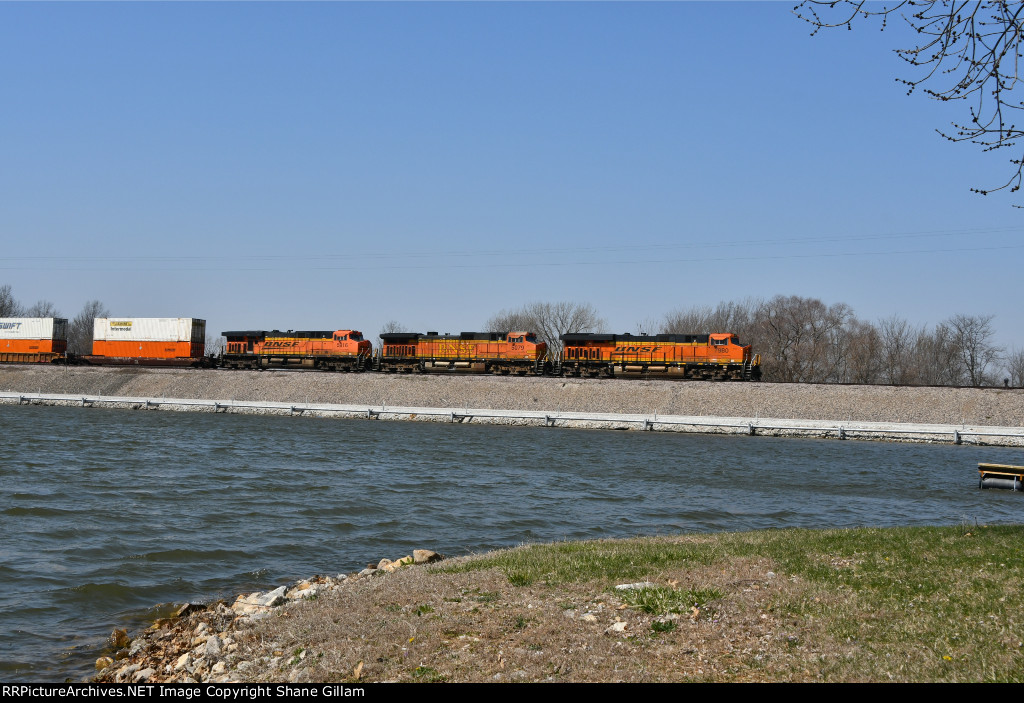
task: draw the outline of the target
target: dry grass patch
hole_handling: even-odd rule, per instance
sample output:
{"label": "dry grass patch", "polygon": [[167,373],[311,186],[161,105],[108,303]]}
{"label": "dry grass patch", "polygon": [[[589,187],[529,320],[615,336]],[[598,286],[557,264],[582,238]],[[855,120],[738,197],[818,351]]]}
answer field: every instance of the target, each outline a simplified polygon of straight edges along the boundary
{"label": "dry grass patch", "polygon": [[[314,602],[289,605],[245,631],[235,669],[239,678],[257,681],[733,681],[1020,680],[1024,615],[1016,592],[1023,574],[1020,527],[965,529],[950,528],[829,531],[797,530],[527,546],[359,580]],[[640,582],[648,586],[620,591],[615,585]]]}

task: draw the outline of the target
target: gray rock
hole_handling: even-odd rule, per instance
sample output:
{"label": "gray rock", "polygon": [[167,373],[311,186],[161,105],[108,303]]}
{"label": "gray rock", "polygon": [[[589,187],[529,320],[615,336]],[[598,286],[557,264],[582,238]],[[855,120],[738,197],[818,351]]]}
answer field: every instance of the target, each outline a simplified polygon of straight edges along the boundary
{"label": "gray rock", "polygon": [[287,591],[287,586],[283,586],[263,594],[254,604],[266,607],[273,607],[284,603],[286,599],[285,595]]}
{"label": "gray rock", "polygon": [[142,667],[139,663],[129,665],[117,672],[115,679],[116,682],[122,682],[130,677]]}
{"label": "gray rock", "polygon": [[206,656],[214,658],[219,657],[223,649],[221,641],[216,635],[207,638],[204,649]]}

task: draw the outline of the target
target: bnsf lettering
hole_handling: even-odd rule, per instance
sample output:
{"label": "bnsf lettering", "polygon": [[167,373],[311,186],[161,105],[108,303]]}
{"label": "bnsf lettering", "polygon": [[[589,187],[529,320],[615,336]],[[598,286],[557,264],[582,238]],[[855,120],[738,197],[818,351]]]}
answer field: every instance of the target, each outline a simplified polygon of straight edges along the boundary
{"label": "bnsf lettering", "polygon": [[658,351],[663,347],[659,346],[632,346],[620,345],[615,347],[614,353],[654,353]]}
{"label": "bnsf lettering", "polygon": [[297,341],[268,341],[263,345],[267,348],[292,348],[300,346],[301,342]]}

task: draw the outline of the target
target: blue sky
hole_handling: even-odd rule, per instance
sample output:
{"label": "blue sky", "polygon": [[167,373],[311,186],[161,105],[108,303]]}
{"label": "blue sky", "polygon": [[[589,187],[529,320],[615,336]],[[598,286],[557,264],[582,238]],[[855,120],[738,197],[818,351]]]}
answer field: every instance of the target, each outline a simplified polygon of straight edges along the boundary
{"label": "blue sky", "polygon": [[87,299],[100,298],[115,315],[206,317],[212,330],[245,328],[358,328],[371,335],[391,318],[414,330],[477,330],[493,312],[538,300],[591,302],[618,332],[678,307],[753,296],[800,295],[849,304],[866,320],[901,314],[917,324],[933,324],[955,313],[993,314],[1002,344],[1024,346],[1017,280],[1024,253],[1024,216],[1011,195],[977,196],[968,189],[996,185],[1009,174],[1008,157],[946,142],[934,132],[967,110],[906,94],[894,78],[911,75],[891,50],[914,39],[894,25],[882,33],[874,23],[812,36],[783,2],[672,3],[0,3],[0,277],[25,304],[47,298],[72,317]]}

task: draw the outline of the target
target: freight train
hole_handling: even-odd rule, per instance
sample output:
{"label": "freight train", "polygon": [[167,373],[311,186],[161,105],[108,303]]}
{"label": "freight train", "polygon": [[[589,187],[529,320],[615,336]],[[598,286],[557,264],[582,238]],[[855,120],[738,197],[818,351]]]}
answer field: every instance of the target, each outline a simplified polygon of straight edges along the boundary
{"label": "freight train", "polygon": [[354,372],[407,373],[464,372],[523,376],[630,377],[723,380],[760,380],[760,358],[732,333],[639,335],[574,333],[560,335],[564,351],[552,358],[546,344],[530,332],[465,332],[458,334],[399,332],[381,334],[382,344],[376,351],[358,330],[297,331],[263,330],[225,331],[226,349],[218,356],[205,356],[205,321],[193,318],[96,318],[92,354],[76,357],[66,354],[66,320],[55,318],[0,318],[0,362],[57,362],[124,365],[216,367],[234,369],[296,368]]}

